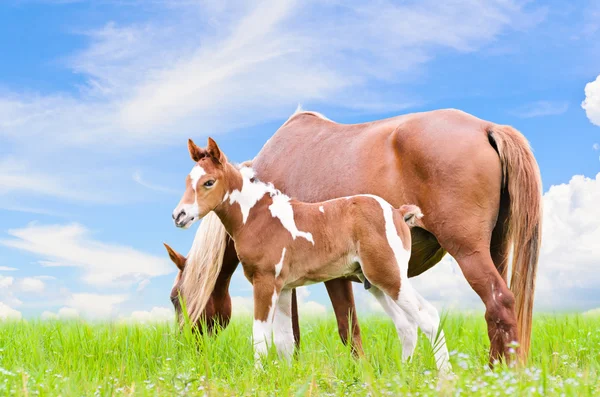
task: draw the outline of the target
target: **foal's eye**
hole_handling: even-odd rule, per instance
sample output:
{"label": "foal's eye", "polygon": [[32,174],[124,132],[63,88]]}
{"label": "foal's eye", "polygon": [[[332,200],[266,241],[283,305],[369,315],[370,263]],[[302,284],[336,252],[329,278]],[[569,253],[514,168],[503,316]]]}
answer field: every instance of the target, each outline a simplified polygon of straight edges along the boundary
{"label": "foal's eye", "polygon": [[213,180],[209,180],[204,183],[204,186],[209,188],[213,186],[215,181]]}

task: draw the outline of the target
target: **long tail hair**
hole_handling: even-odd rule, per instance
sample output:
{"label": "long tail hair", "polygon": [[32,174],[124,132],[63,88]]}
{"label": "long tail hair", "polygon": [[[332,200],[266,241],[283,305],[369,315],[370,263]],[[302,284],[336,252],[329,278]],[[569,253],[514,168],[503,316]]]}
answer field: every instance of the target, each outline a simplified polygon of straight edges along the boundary
{"label": "long tail hair", "polygon": [[539,168],[526,138],[518,131],[510,126],[495,125],[488,130],[488,136],[496,145],[502,165],[503,175],[503,185],[508,191],[510,204],[506,227],[507,231],[506,236],[512,244],[513,250],[513,256],[511,272],[510,288],[515,297],[515,309],[519,331],[521,359],[526,359],[529,351],[531,334],[534,297],[538,259],[540,251],[542,228],[542,184]]}
{"label": "long tail hair", "polygon": [[[186,265],[182,275],[182,281],[180,287],[180,295],[185,302],[190,323],[195,324],[200,317],[212,293],[222,267],[224,254],[227,242],[227,233],[219,218],[214,212],[210,212],[203,219],[197,231],[193,244],[187,257]],[[185,317],[181,316],[181,326],[185,321]]]}

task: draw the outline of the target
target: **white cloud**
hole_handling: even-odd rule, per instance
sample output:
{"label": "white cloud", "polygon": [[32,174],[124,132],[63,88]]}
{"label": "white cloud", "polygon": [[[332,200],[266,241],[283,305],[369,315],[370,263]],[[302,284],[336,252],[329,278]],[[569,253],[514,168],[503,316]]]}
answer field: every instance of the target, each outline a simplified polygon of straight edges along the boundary
{"label": "white cloud", "polygon": [[593,149],[597,151],[600,150],[600,144],[596,143],[593,144]]}
{"label": "white cloud", "polygon": [[67,307],[62,307],[56,313],[49,311],[44,311],[40,317],[44,320],[55,320],[57,319],[66,320],[79,318],[79,311],[73,308]]}
{"label": "white cloud", "polygon": [[174,321],[175,316],[173,308],[161,307],[154,307],[149,311],[134,311],[129,317],[121,318],[125,321],[128,321],[140,323],[144,323],[167,322]]}
{"label": "white cloud", "polygon": [[10,307],[4,303],[0,301],[0,320],[20,320],[22,317],[22,313]]}
{"label": "white cloud", "polygon": [[[370,4],[359,2],[339,4],[284,0],[277,2],[226,2],[215,8],[196,2],[164,15],[158,23],[121,26],[111,23],[87,34],[90,46],[71,57],[69,64],[74,72],[84,76],[86,84],[77,96],[55,94],[43,96],[13,94],[0,99],[0,129],[10,138],[18,141],[36,136],[52,136],[52,144],[71,145],[105,142],[113,144],[143,141],[157,142],[198,131],[198,126],[207,131],[221,131],[285,116],[299,102],[322,102],[355,108],[386,104],[387,110],[403,106],[402,95],[396,91],[388,98],[365,90],[366,83],[381,81],[394,82],[414,72],[420,72],[419,67],[432,58],[435,50],[441,48],[462,52],[472,51],[492,41],[506,29],[522,29],[540,21],[544,11],[525,12],[522,3],[510,1],[455,1],[440,7],[437,1],[395,4],[385,1]],[[347,103],[350,90],[359,90],[361,99],[358,104]]]}
{"label": "white cloud", "polygon": [[0,193],[5,194],[15,190],[27,192],[34,192],[41,195],[46,195],[71,199],[86,199],[87,195],[69,188],[60,180],[53,175],[35,171],[32,167],[29,167],[23,162],[10,159],[0,159]]}
{"label": "white cloud", "polygon": [[74,293],[67,302],[67,307],[77,311],[79,315],[90,318],[108,318],[115,315],[117,306],[127,300],[128,296],[123,294],[117,295],[107,295],[88,293]]}
{"label": "white cloud", "polygon": [[[320,303],[313,300],[306,300],[310,296],[310,292],[307,287],[301,287],[296,289],[299,315],[304,316],[318,316],[323,315],[327,312],[327,308]],[[253,311],[253,296],[248,296],[244,297],[240,296],[231,296],[232,304],[232,310],[234,315],[247,316],[252,315]]]}
{"label": "white cloud", "polygon": [[0,271],[15,271],[19,269],[11,267],[4,266],[0,266]]}
{"label": "white cloud", "polygon": [[27,277],[20,280],[20,289],[25,292],[39,293],[43,292],[45,288],[45,284],[40,278]]}
{"label": "white cloud", "polygon": [[589,317],[596,316],[600,316],[600,308],[596,308],[587,311],[583,313],[586,316],[591,316]]}
{"label": "white cloud", "polygon": [[596,306],[600,298],[597,287],[600,283],[600,274],[597,267],[600,262],[600,213],[600,172],[594,179],[576,175],[566,184],[552,186],[544,196],[544,217],[542,249],[538,275],[537,306],[545,308],[571,308]]}
{"label": "white cloud", "polygon": [[565,113],[568,109],[569,105],[567,102],[557,101],[547,101],[543,100],[527,104],[513,111],[512,113],[519,117],[524,118],[529,118],[549,116],[559,115]]}
{"label": "white cloud", "polygon": [[586,84],[585,89],[585,99],[582,103],[582,107],[586,112],[586,114],[591,123],[600,126],[600,74],[595,80]]}
{"label": "white cloud", "polygon": [[87,229],[78,224],[60,225],[39,225],[33,223],[24,228],[8,230],[8,234],[15,238],[0,240],[0,244],[29,252],[42,257],[54,266],[66,265],[80,267],[84,272],[83,280],[88,283],[99,286],[112,286],[116,284],[127,286],[148,278],[169,274],[174,271],[166,259],[143,253],[132,248],[115,244],[104,243],[93,239]]}
{"label": "white cloud", "polygon": [[0,275],[0,288],[5,289],[3,288],[7,288],[13,285],[14,279],[13,277],[9,277]]}
{"label": "white cloud", "polygon": [[306,287],[301,287],[296,289],[297,293],[298,311],[299,315],[306,316],[318,316],[326,314],[327,308],[323,305],[313,300],[308,300],[310,293],[309,289]]}

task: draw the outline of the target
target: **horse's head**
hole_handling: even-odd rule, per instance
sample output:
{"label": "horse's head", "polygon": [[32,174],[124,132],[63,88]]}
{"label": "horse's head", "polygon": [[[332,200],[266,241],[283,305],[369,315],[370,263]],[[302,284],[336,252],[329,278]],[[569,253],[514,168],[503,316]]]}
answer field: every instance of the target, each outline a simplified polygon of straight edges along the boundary
{"label": "horse's head", "polygon": [[182,280],[182,275],[185,267],[186,259],[184,256],[174,250],[168,245],[165,243],[163,243],[167,251],[170,258],[179,270],[174,282],[172,289],[170,293],[170,299],[174,307],[176,313],[179,318],[181,314],[181,307],[179,299],[180,291]]}
{"label": "horse's head", "polygon": [[186,189],[177,207],[173,212],[172,216],[176,226],[182,228],[188,228],[196,221],[203,218],[223,201],[227,191],[226,181],[227,159],[212,139],[208,137],[208,144],[206,149],[197,147],[191,139],[188,142],[188,148],[192,159],[196,164],[186,178]]}

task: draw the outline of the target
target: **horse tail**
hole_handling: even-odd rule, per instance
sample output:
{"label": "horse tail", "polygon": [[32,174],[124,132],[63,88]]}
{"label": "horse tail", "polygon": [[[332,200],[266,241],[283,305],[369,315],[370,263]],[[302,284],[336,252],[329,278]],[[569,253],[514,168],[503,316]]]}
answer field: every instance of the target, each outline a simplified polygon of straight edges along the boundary
{"label": "horse tail", "polygon": [[[214,288],[223,264],[223,259],[227,243],[228,234],[220,220],[214,212],[210,212],[203,219],[197,231],[193,244],[187,257],[186,265],[182,274],[182,279],[180,289],[181,296],[185,302],[191,324],[196,324],[205,308]],[[182,316],[181,325],[185,322],[186,317]]]}
{"label": "horse tail", "polygon": [[506,230],[505,236],[508,246],[512,244],[513,255],[511,269],[510,288],[515,298],[515,309],[519,333],[521,359],[526,360],[529,351],[531,334],[534,297],[538,259],[540,251],[542,228],[542,185],[540,171],[529,144],[525,137],[519,131],[509,126],[495,125],[488,129],[488,137],[492,145],[496,148],[499,155],[502,167],[502,188],[508,195],[502,194],[508,201],[508,211],[504,225],[500,225]]}

